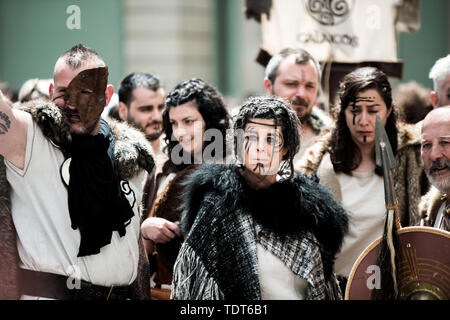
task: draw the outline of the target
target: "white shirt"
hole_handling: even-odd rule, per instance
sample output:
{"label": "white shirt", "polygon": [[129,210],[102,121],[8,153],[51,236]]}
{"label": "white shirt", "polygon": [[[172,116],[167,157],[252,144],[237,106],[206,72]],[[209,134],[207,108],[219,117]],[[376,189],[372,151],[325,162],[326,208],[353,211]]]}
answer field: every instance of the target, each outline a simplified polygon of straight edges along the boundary
{"label": "white shirt", "polygon": [[260,284],[261,296],[261,300],[304,300],[306,295],[307,281],[297,276],[276,256],[267,250],[257,242],[258,274]]}
{"label": "white shirt", "polygon": [[342,196],[342,204],[349,214],[349,233],[345,236],[341,251],[338,255],[335,265],[335,270],[336,274],[348,277],[354,264],[359,256],[367,246],[383,234],[384,224],[386,214],[386,210],[384,202],[384,188],[383,177],[377,175],[373,172],[352,172],[353,176],[342,173],[336,175],[341,186]]}
{"label": "white shirt", "polygon": [[135,214],[130,223],[126,228],[126,235],[121,238],[117,232],[113,232],[111,243],[101,249],[99,254],[77,258],[80,241],[80,235],[79,230],[72,230],[68,207],[68,194],[60,176],[60,167],[64,160],[62,152],[47,139],[43,135],[41,130],[28,114],[28,125],[25,161],[24,169],[17,168],[5,159],[7,179],[11,186],[12,216],[18,237],[18,250],[22,268],[38,271],[54,273],[79,278],[97,285],[109,286],[114,285],[129,285],[136,279],[139,254],[138,247],[138,240],[140,229],[138,206],[141,202],[141,188],[147,173],[143,172],[132,180],[128,181],[132,191],[127,197]]}

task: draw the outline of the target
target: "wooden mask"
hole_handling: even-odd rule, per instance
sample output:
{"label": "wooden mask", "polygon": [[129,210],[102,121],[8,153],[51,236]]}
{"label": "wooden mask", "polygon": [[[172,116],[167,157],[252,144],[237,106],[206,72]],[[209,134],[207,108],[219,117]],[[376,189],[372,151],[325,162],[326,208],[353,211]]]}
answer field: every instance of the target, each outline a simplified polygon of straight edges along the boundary
{"label": "wooden mask", "polygon": [[67,104],[76,107],[81,120],[86,127],[89,127],[95,124],[98,120],[106,104],[106,100],[105,93],[107,85],[108,75],[108,67],[98,67],[100,68],[87,69],[81,72],[74,78],[72,80],[66,89],[66,93],[64,99]]}

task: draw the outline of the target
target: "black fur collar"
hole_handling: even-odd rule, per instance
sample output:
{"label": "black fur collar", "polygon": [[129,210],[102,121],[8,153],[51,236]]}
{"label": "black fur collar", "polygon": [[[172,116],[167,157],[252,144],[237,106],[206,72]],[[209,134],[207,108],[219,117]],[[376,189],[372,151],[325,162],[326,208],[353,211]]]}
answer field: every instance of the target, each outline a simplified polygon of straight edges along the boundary
{"label": "black fur collar", "polygon": [[[146,139],[144,134],[122,122],[108,119],[107,121],[113,134],[115,140],[114,155],[117,161],[119,174],[122,179],[128,180],[134,177],[143,169],[152,174],[155,168],[154,154],[150,144]],[[53,103],[42,100],[35,100],[22,104],[16,104],[14,107],[30,113],[34,120],[42,130],[44,135],[62,150],[67,155],[68,146],[72,140],[69,126],[64,120],[63,116],[59,108]]]}
{"label": "black fur collar", "polygon": [[336,255],[340,250],[344,236],[348,227],[348,218],[347,214],[340,204],[335,201],[329,191],[313,179],[297,173],[291,180],[282,180],[263,190],[254,190],[250,188],[234,166],[227,166],[206,164],[187,177],[183,184],[185,188],[185,199],[182,205],[183,213],[181,223],[182,232],[186,235],[194,222],[198,210],[201,205],[206,193],[212,192],[216,194],[217,201],[216,205],[227,210],[234,210],[241,207],[246,209],[254,215],[256,221],[266,228],[281,234],[300,232],[313,232],[320,244],[323,259],[325,263],[333,264]]}

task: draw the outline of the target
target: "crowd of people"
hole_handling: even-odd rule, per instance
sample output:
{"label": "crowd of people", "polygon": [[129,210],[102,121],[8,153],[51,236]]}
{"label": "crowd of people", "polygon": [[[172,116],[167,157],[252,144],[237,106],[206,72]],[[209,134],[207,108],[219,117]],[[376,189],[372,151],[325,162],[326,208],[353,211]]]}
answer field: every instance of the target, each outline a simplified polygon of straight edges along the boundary
{"label": "crowd of people", "polygon": [[[156,75],[140,72],[125,75],[117,91],[119,103],[104,114],[115,90],[108,82],[108,67],[96,50],[78,44],[62,54],[56,61],[52,79],[31,79],[25,83],[14,103],[0,92],[0,299],[157,299],[235,299],[342,300],[352,267],[365,248],[383,235],[386,217],[383,169],[376,162],[376,118],[381,119],[396,161],[392,176],[398,207],[399,223],[402,227],[423,225],[450,232],[450,55],[438,60],[429,73],[434,90],[409,86],[406,93],[394,95],[387,74],[374,67],[358,68],[348,73],[340,83],[336,105],[328,112],[318,107],[321,84],[321,66],[306,50],[287,48],[274,55],[267,65],[262,83],[267,95],[250,97],[243,102],[235,116],[231,116],[223,96],[210,84],[197,78],[182,81],[168,92]],[[409,99],[413,90],[421,99]]]}

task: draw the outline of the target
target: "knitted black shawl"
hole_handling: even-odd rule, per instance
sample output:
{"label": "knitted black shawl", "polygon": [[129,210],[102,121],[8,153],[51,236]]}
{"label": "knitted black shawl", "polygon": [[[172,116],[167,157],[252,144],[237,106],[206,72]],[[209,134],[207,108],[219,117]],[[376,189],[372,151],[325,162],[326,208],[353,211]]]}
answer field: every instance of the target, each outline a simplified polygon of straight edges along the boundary
{"label": "knitted black shawl", "polygon": [[[244,257],[254,254],[242,246],[246,243],[245,234],[248,230],[227,232],[227,229],[236,224],[236,215],[239,210],[252,213],[253,219],[267,229],[279,235],[301,235],[314,234],[313,240],[319,245],[326,282],[331,278],[336,255],[340,249],[343,239],[348,227],[347,213],[332,197],[330,192],[311,178],[296,173],[291,180],[280,180],[267,189],[253,190],[248,186],[236,167],[206,164],[185,179],[185,195],[182,210],[181,229],[186,237],[185,245],[193,248],[201,261],[205,261],[206,272],[213,277],[226,298],[255,299],[259,297],[259,287],[251,260]],[[224,239],[219,237],[232,233],[233,237]],[[249,280],[249,274],[253,274],[253,278]]]}

